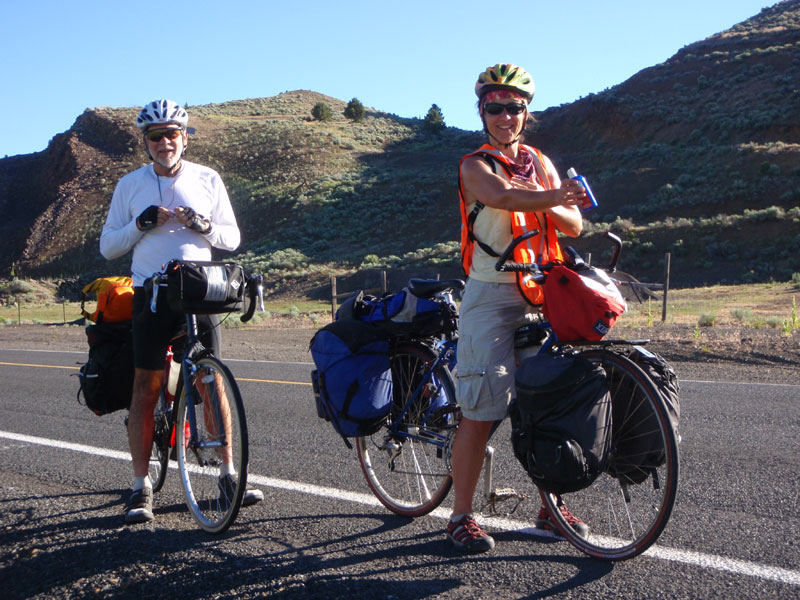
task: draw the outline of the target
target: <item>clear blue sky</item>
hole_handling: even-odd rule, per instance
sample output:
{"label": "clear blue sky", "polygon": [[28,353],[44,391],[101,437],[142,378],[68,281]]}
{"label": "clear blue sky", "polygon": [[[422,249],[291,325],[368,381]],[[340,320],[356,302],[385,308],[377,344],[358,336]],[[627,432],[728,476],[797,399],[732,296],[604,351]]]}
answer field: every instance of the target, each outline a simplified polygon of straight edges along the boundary
{"label": "clear blue sky", "polygon": [[478,72],[498,62],[515,62],[530,71],[538,86],[533,108],[540,111],[619,84],[640,70],[667,60],[684,46],[725,30],[775,3],[770,0],[606,0],[564,2],[473,0],[450,1],[274,0],[182,1],[8,0],[0,10],[0,112],[4,120],[0,143],[0,157],[42,151],[53,136],[68,129],[85,109],[101,106],[134,107],[163,96],[181,103],[202,104],[269,96],[296,89],[309,89],[346,101],[356,96],[365,106],[407,117],[423,117],[433,102],[439,105],[448,125],[473,130],[480,128],[472,89]]}

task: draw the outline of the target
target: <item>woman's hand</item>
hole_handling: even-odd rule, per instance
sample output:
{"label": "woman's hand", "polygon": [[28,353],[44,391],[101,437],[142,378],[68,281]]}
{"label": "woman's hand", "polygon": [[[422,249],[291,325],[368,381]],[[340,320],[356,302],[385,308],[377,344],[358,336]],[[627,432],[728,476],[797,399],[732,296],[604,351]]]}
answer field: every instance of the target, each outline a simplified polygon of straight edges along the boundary
{"label": "woman's hand", "polygon": [[560,204],[564,206],[580,206],[585,202],[588,196],[587,195],[584,187],[580,182],[572,179],[566,179],[561,182],[559,190],[561,193]]}

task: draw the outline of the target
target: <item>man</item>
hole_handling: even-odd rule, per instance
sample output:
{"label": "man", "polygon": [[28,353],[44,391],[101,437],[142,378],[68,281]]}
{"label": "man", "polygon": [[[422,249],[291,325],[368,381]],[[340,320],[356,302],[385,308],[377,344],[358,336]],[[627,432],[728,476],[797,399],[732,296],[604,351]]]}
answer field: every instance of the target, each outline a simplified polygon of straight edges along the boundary
{"label": "man", "polygon": [[[182,107],[167,98],[148,103],[138,115],[137,126],[142,131],[144,144],[152,163],[124,176],[117,185],[100,239],[100,251],[109,261],[133,250],[131,270],[134,284],[133,335],[135,375],[128,424],[128,436],[134,471],[133,491],[125,507],[125,523],[138,523],[152,520],[152,486],[148,474],[153,432],[153,414],[164,379],[164,356],[172,338],[184,322],[184,315],[170,310],[165,294],[159,295],[157,309],[154,314],[146,301],[143,284],[153,273],[162,271],[171,259],[194,260],[212,260],[212,247],[231,251],[239,246],[240,234],[225,187],[219,175],[214,170],[183,160],[188,143],[188,115]],[[219,320],[213,316],[197,316],[201,342],[218,356],[220,349]],[[251,505],[263,499],[263,492],[249,488],[244,495],[243,506]],[[236,473],[227,473],[224,477],[236,477]]]}

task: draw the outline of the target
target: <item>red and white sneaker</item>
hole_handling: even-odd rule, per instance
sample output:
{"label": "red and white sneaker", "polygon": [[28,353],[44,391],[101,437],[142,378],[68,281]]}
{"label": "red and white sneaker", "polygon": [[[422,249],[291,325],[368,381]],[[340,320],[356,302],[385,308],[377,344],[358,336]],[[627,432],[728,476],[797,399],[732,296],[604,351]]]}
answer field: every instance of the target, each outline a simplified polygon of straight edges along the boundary
{"label": "red and white sneaker", "polygon": [[471,553],[480,553],[488,551],[494,548],[495,544],[494,539],[481,529],[475,520],[472,514],[463,515],[458,521],[449,521],[447,527],[447,537],[456,549]]}
{"label": "red and white sneaker", "polygon": [[[579,518],[572,514],[567,508],[565,504],[560,504],[559,510],[569,525],[582,537],[587,538],[589,531],[589,526]],[[536,520],[534,522],[537,528],[548,530],[557,531],[557,529],[553,523],[551,515],[547,508],[543,505],[540,510]]]}

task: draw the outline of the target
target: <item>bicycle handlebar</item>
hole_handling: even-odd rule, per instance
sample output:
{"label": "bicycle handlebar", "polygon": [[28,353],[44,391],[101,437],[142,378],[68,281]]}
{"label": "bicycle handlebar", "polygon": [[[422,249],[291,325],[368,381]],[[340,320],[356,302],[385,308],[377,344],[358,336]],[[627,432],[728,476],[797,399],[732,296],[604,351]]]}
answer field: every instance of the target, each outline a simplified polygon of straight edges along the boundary
{"label": "bicycle handlebar", "polygon": [[247,278],[246,293],[249,299],[249,305],[246,311],[240,318],[242,323],[249,321],[253,317],[258,303],[259,312],[264,312],[263,295],[263,276],[260,274],[255,274]]}
{"label": "bicycle handlebar", "polygon": [[606,236],[613,241],[614,247],[613,254],[610,263],[603,269],[608,272],[615,272],[622,246],[622,242],[620,238],[616,235],[609,231]]}
{"label": "bicycle handlebar", "polygon": [[[241,322],[246,322],[252,319],[257,307],[261,313],[265,311],[263,300],[263,275],[259,274],[255,274],[247,277],[245,287],[245,295],[249,300],[249,304],[245,312],[240,318]],[[160,288],[162,284],[166,284],[167,278],[166,273],[154,273],[152,277],[148,278],[145,282],[146,293],[150,296],[150,311],[156,313],[157,300]]]}
{"label": "bicycle handlebar", "polygon": [[[500,271],[523,270],[521,269],[516,269],[506,268],[512,265],[517,266],[521,266],[521,263],[508,263],[506,262],[513,251],[520,243],[534,236],[539,234],[539,230],[532,230],[514,238],[498,259],[495,265],[495,270]],[[535,263],[531,263],[531,265],[535,265]]]}
{"label": "bicycle handlebar", "polygon": [[[538,234],[539,230],[534,230],[514,238],[498,259],[495,265],[495,270],[501,272],[521,272],[530,273],[535,282],[541,283],[546,277],[545,272],[549,271],[553,264],[552,262],[547,264],[507,262],[516,247],[523,242]],[[600,268],[609,273],[615,272],[621,251],[622,241],[618,236],[609,231],[606,235],[611,241],[613,245],[613,252],[609,264]],[[570,266],[577,269],[584,266],[585,262],[577,251],[568,245],[564,250],[568,258],[565,262]]]}

